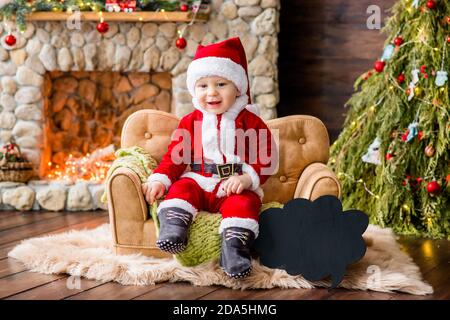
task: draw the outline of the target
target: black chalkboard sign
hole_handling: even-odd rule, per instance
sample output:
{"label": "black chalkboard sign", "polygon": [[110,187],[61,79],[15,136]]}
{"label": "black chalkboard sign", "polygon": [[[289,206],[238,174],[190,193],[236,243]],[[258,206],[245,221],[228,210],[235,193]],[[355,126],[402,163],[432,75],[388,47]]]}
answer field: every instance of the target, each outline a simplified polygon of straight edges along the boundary
{"label": "black chalkboard sign", "polygon": [[327,195],[319,198],[312,202],[305,199],[294,199],[285,204],[284,208],[271,208],[262,212],[260,216],[260,233],[255,242],[255,249],[259,255],[261,264],[271,268],[285,269],[290,275],[302,275],[306,280],[317,281],[331,276],[333,289],[342,281],[348,265],[357,261],[363,257],[366,251],[366,245],[362,236],[368,225],[368,218],[366,214],[357,210],[343,211],[341,201],[337,197]]}

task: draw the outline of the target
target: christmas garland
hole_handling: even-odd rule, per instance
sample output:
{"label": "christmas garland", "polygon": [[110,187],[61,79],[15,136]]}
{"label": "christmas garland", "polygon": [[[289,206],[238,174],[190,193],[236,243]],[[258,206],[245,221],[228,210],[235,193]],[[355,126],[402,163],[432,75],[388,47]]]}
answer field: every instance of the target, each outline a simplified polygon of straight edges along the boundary
{"label": "christmas garland", "polygon": [[[4,19],[10,19],[15,15],[18,30],[22,32],[26,30],[25,17],[29,13],[36,11],[71,12],[76,10],[83,11],[105,11],[105,0],[21,0],[12,0],[12,1],[0,8],[0,15],[4,21]],[[177,11],[184,6],[191,6],[196,0],[188,0],[180,1],[176,0],[172,1],[165,0],[136,0],[136,10],[143,11],[156,11],[160,10],[169,11]]]}

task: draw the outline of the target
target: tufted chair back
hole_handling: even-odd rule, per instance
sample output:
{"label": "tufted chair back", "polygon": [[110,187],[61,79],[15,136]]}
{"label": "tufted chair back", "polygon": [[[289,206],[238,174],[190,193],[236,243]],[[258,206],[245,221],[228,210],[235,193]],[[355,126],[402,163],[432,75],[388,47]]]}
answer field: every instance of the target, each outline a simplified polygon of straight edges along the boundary
{"label": "tufted chair back", "polygon": [[[340,187],[336,178],[329,173],[325,165],[329,156],[329,137],[325,126],[320,120],[312,116],[298,115],[293,115],[267,121],[266,123],[271,130],[278,130],[279,136],[279,167],[277,173],[270,177],[262,187],[264,192],[264,203],[274,201],[285,203],[293,198],[302,197],[310,199],[314,199],[326,190],[327,194],[333,193],[340,197]],[[159,162],[170,144],[172,132],[177,128],[179,120],[176,116],[162,111],[146,109],[136,112],[128,117],[123,127],[121,141],[122,147],[140,146],[149,152]],[[314,186],[308,186],[309,181],[314,181]],[[314,179],[313,175],[318,175],[319,179]],[[313,168],[305,172],[306,167]]]}

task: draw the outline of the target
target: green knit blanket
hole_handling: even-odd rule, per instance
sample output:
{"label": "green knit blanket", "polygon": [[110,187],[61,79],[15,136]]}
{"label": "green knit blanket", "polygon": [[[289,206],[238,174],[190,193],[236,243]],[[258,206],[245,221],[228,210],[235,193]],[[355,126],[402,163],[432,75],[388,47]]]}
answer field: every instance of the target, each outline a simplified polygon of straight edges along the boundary
{"label": "green knit blanket", "polygon": [[[197,214],[189,230],[188,237],[188,243],[185,251],[174,256],[183,266],[195,266],[205,262],[218,259],[220,255],[221,247],[220,236],[218,232],[220,223],[222,219],[220,213],[211,213],[204,211],[197,212]],[[142,182],[145,182],[147,178],[156,167],[157,163],[145,150],[139,147],[126,148],[120,149],[115,153],[117,158],[109,170],[107,177],[111,175],[114,170],[120,167],[126,167],[134,171],[138,175]],[[159,201],[148,207],[152,218],[155,222],[156,233],[158,234],[159,230],[159,222],[157,216],[157,209]],[[276,202],[271,202],[262,205],[261,212],[272,207],[283,207],[283,204]],[[106,200],[106,194],[104,194],[102,199]]]}

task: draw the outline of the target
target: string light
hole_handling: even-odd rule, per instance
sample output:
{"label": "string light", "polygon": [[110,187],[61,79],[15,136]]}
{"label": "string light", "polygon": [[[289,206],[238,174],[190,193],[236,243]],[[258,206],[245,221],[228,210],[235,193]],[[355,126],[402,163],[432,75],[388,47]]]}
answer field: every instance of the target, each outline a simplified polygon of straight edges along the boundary
{"label": "string light", "polygon": [[340,179],[344,177],[350,180],[354,183],[364,184],[363,185],[365,191],[373,197],[377,199],[377,200],[380,199],[380,196],[375,194],[375,193],[368,189],[366,184],[363,179],[359,179],[357,180],[353,177],[350,175],[343,172],[338,172],[338,178],[340,178]]}
{"label": "string light", "polygon": [[100,160],[99,157],[95,156],[91,159],[91,154],[87,153],[84,157],[74,157],[72,153],[68,155],[62,167],[57,164],[53,164],[50,160],[48,163],[48,172],[45,176],[49,179],[63,180],[68,182],[89,181],[100,183],[104,182],[107,173],[111,166],[111,162]]}

